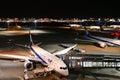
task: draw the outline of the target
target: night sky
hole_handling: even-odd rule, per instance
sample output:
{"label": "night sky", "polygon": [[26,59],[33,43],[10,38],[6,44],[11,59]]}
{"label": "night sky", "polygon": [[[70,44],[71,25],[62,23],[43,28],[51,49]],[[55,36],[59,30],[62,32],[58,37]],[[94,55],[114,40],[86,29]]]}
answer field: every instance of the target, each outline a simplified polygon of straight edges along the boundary
{"label": "night sky", "polygon": [[10,0],[5,0],[1,2],[0,1],[1,6],[0,4],[0,17],[40,17],[57,18],[81,18],[98,17],[119,17],[120,13],[120,11],[119,2],[118,2],[115,0],[114,1],[110,0],[24,0],[22,1],[18,0],[14,1]]}

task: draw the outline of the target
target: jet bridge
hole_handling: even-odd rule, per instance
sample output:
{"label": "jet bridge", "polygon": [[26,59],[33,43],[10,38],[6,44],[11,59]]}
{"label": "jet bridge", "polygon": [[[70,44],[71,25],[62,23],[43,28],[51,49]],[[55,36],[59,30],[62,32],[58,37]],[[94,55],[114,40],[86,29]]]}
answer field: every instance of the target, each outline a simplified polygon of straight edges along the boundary
{"label": "jet bridge", "polygon": [[67,65],[69,69],[74,69],[89,68],[95,68],[93,69],[98,68],[116,68],[118,71],[120,67],[120,55],[110,55],[96,54],[71,54],[69,55],[61,55],[60,58],[64,60],[64,61]]}

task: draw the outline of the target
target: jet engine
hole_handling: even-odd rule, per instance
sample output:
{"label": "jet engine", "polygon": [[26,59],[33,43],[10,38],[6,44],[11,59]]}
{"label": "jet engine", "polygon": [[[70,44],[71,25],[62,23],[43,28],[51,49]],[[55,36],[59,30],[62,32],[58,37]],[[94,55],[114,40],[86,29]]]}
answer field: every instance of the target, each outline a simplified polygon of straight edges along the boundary
{"label": "jet engine", "polygon": [[34,69],[34,65],[33,62],[32,62],[28,60],[27,61],[26,60],[24,64],[25,70],[25,71],[29,71]]}
{"label": "jet engine", "polygon": [[103,42],[98,42],[99,46],[103,48],[106,48],[107,46],[107,44]]}

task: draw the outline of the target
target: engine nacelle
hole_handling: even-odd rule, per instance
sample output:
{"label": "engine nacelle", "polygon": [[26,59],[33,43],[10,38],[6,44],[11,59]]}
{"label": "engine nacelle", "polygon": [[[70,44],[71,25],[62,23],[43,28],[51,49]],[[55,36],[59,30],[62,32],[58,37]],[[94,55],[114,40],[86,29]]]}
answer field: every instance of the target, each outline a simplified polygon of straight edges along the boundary
{"label": "engine nacelle", "polygon": [[106,48],[107,46],[107,44],[103,42],[98,42],[99,46],[103,48]]}
{"label": "engine nacelle", "polygon": [[28,60],[27,61],[26,60],[24,64],[25,70],[25,71],[29,71],[34,69],[34,67],[33,62],[32,62]]}

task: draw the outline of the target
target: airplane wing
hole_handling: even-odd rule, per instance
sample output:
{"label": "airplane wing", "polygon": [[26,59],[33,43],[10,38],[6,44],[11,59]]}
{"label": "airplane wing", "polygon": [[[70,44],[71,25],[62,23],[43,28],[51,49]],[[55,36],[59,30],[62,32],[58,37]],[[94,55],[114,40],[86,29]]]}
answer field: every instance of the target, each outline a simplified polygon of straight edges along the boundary
{"label": "airplane wing", "polygon": [[[77,48],[72,48],[73,51],[84,53],[87,52],[83,49]],[[66,48],[70,47],[70,45],[64,44],[60,44],[60,46]]]}
{"label": "airplane wing", "polygon": [[16,55],[4,54],[0,54],[0,57],[4,57],[6,60],[6,58],[9,59],[13,58],[12,59],[25,60],[31,60],[29,61],[39,62],[46,66],[48,65],[43,62],[41,62],[43,61],[32,56],[20,56]]}
{"label": "airplane wing", "polygon": [[77,44],[75,44],[75,45],[68,48],[54,53],[54,55],[61,55],[66,53],[73,48],[77,46]]}

